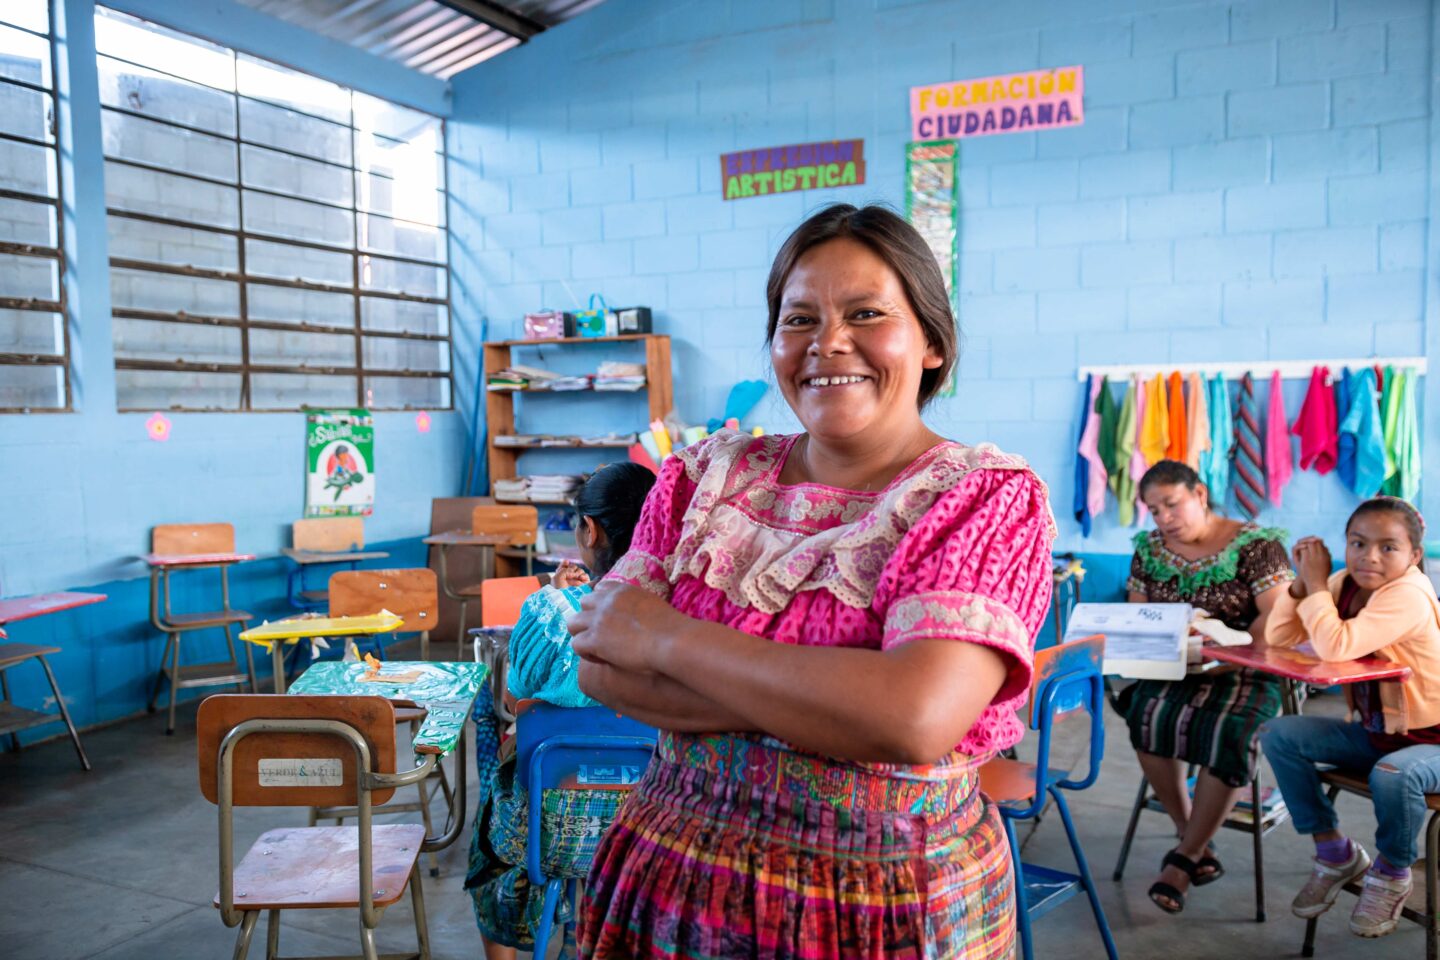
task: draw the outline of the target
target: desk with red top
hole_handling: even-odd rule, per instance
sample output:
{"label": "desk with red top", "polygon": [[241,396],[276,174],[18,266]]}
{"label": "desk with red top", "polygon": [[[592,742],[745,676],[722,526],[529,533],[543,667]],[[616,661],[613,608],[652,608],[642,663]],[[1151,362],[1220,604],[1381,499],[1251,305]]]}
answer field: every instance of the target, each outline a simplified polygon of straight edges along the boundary
{"label": "desk with red top", "polygon": [[[4,696],[0,709],[0,735],[9,733],[13,750],[19,750],[18,731],[60,720],[65,723],[84,770],[89,771],[91,767],[46,656],[61,652],[61,648],[22,643],[0,643],[0,695]],[[7,637],[4,625],[102,602],[107,595],[73,592],[54,593],[0,600],[0,640]],[[16,707],[12,704],[5,674],[8,669],[30,660],[37,660],[43,669],[52,690],[59,711],[58,715]]]}
{"label": "desk with red top", "polygon": [[1208,644],[1204,647],[1204,656],[1217,661],[1256,670],[1279,677],[1285,681],[1285,710],[1290,713],[1299,713],[1299,704],[1295,692],[1296,683],[1323,687],[1377,680],[1401,680],[1410,677],[1409,667],[1374,657],[1366,657],[1355,660],[1333,662],[1320,659],[1308,641],[1295,647],[1285,648],[1261,644],[1225,647]]}

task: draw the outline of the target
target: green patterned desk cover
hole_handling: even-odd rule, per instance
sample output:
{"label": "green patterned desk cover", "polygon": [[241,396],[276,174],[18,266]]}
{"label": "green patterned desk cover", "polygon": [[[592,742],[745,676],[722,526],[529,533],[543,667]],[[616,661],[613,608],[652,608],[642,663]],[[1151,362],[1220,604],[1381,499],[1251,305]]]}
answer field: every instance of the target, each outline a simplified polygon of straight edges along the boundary
{"label": "green patterned desk cover", "polygon": [[460,662],[389,661],[384,663],[381,675],[421,670],[424,674],[412,683],[361,682],[367,670],[366,664],[326,661],[313,664],[287,689],[289,694],[322,695],[382,696],[392,700],[412,703],[427,710],[427,715],[413,741],[416,752],[446,755],[455,748],[470,714],[473,704],[490,671],[484,664]]}

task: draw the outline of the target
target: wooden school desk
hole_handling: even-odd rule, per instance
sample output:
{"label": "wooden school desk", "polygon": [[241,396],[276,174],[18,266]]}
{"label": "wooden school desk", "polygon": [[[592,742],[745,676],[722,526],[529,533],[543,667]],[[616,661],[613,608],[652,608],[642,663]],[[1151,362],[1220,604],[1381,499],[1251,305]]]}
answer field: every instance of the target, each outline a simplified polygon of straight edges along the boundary
{"label": "wooden school desk", "polygon": [[1409,677],[1411,671],[1407,667],[1375,657],[1367,657],[1350,661],[1330,662],[1319,659],[1309,641],[1295,647],[1285,648],[1256,643],[1242,646],[1222,647],[1206,643],[1203,650],[1205,656],[1216,661],[1249,668],[1279,677],[1284,681],[1285,712],[1297,715],[1300,711],[1296,684],[1324,687],[1376,680],[1401,680]]}
{"label": "wooden school desk", "polygon": [[[45,657],[50,654],[61,652],[61,648],[21,643],[0,643],[0,694],[4,698],[0,708],[0,735],[10,734],[12,750],[20,750],[18,731],[60,720],[65,724],[84,770],[90,771],[91,765],[84,751],[53,672]],[[8,636],[3,628],[7,624],[98,603],[107,599],[105,594],[58,592],[48,594],[0,600],[0,640]],[[31,659],[38,660],[49,682],[59,711],[58,715],[16,707],[11,702],[5,671]]]}
{"label": "wooden school desk", "polygon": [[383,696],[401,705],[422,708],[427,712],[413,740],[417,766],[438,764],[445,755],[455,752],[455,781],[448,830],[445,834],[427,837],[421,849],[430,853],[452,845],[466,826],[466,726],[475,701],[490,671],[483,664],[463,662],[386,661],[380,676],[418,671],[421,675],[413,681],[391,683],[362,681],[367,672],[366,664],[323,661],[311,665],[287,691],[295,695],[320,695]]}
{"label": "wooden school desk", "polygon": [[296,618],[266,623],[240,633],[239,640],[268,648],[271,655],[274,672],[274,693],[281,694],[286,692],[284,656],[284,646],[297,644],[300,639],[322,637],[343,639],[355,636],[366,636],[393,632],[405,622],[394,614],[378,614],[367,616]]}

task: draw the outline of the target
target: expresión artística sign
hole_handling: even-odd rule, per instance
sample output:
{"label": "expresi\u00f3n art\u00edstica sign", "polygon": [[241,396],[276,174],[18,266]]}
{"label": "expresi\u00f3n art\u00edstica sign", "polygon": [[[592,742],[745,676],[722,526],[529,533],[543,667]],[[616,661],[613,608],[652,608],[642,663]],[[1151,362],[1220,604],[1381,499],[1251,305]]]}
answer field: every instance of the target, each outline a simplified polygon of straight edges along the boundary
{"label": "expresi\u00f3n art\u00edstica sign", "polygon": [[726,153],[720,157],[724,199],[729,200],[802,190],[856,185],[865,183],[865,167],[862,138],[801,144]]}
{"label": "expresi\u00f3n art\u00edstica sign", "polygon": [[1083,123],[1083,67],[1077,65],[944,83],[911,88],[912,139],[918,141],[951,140],[967,137],[1079,126]]}

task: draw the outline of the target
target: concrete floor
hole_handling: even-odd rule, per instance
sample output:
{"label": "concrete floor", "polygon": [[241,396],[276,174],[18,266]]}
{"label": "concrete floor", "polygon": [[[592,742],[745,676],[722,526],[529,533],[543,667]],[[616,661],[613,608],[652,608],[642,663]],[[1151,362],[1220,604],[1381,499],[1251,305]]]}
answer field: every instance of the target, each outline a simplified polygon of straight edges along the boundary
{"label": "concrete floor", "polygon": [[[202,798],[196,780],[193,704],[183,710],[176,736],[163,736],[163,716],[148,717],[84,735],[95,770],[82,773],[67,739],[0,756],[0,956],[19,958],[133,960],[229,958],[235,933],[225,928],[210,901],[217,886],[216,809]],[[1265,841],[1269,922],[1255,923],[1249,835],[1226,831],[1218,842],[1228,876],[1193,893],[1183,916],[1165,916],[1144,898],[1155,868],[1171,841],[1168,820],[1157,814],[1144,814],[1123,883],[1109,880],[1139,776],[1120,720],[1107,718],[1109,750],[1098,786],[1072,797],[1072,807],[1122,958],[1151,959],[1298,957],[1304,925],[1287,911],[1290,899],[1308,872],[1309,843],[1285,824]],[[468,960],[482,956],[463,880],[468,833],[440,857],[441,876],[423,880],[435,960]],[[1362,942],[1349,934],[1346,922],[1353,898],[1346,896],[1321,920],[1317,957],[1415,960],[1424,954],[1423,930],[1409,922],[1384,941]],[[280,948],[286,956],[358,953],[357,916],[345,911],[287,911]],[[1036,955],[1047,960],[1104,957],[1086,901],[1081,895],[1036,923]],[[1072,865],[1059,818],[1051,814],[1025,843],[1025,859],[1063,869]],[[264,829],[305,823],[302,810],[244,808],[237,810],[236,853],[243,852]],[[386,914],[378,936],[381,952],[414,949],[408,896]],[[1375,822],[1367,803],[1342,796],[1341,813],[1352,833],[1369,844]],[[1308,710],[1337,711],[1335,698],[1320,698]],[[1065,743],[1056,758],[1078,758],[1079,744]],[[250,956],[263,957],[263,930],[258,930]]]}

